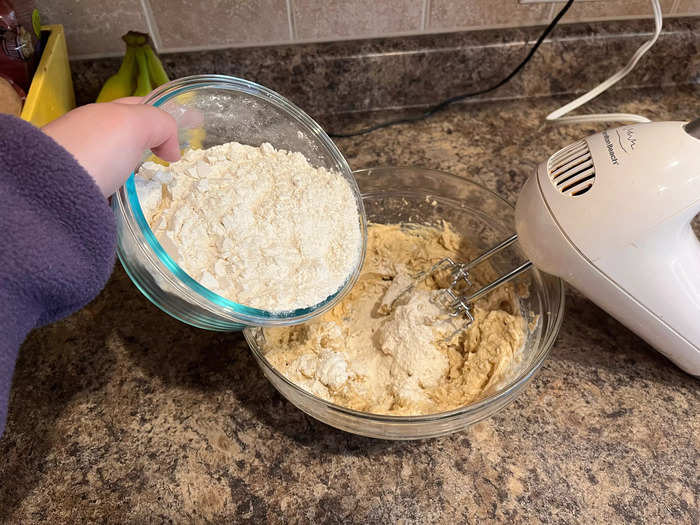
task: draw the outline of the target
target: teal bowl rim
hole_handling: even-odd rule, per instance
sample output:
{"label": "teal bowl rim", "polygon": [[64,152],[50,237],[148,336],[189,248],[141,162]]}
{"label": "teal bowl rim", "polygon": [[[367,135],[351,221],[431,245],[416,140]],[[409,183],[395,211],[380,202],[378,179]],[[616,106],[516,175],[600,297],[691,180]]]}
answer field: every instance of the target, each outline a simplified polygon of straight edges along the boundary
{"label": "teal bowl rim", "polygon": [[216,88],[243,92],[272,103],[276,107],[289,113],[327,147],[353,189],[360,219],[360,226],[363,239],[363,246],[354,271],[337,291],[319,303],[300,309],[276,312],[250,307],[228,299],[208,289],[193,278],[173,260],[157,239],[144,215],[139,201],[135,184],[135,170],[131,173],[124,186],[128,202],[138,226],[156,257],[180,280],[188,287],[215,305],[232,310],[236,313],[252,318],[267,319],[282,319],[300,317],[305,317],[325,307],[347,291],[358,277],[365,258],[367,229],[365,212],[360,191],[352,171],[343,155],[332,140],[315,121],[297,106],[277,93],[259,84],[239,78],[222,75],[196,75],[181,78],[165,84],[151,93],[143,103],[159,107],[176,96],[199,88],[208,87],[208,83],[217,83]]}

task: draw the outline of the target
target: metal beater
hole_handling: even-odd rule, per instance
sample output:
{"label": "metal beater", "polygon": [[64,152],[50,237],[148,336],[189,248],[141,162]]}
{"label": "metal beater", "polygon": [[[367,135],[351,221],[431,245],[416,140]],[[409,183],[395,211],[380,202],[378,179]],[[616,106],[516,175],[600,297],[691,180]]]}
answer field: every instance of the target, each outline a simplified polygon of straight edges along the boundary
{"label": "metal beater", "polygon": [[532,262],[527,261],[480,288],[476,291],[467,295],[462,293],[464,288],[459,283],[464,282],[468,290],[473,284],[470,277],[470,270],[487,260],[494,255],[516,242],[519,237],[515,234],[486,251],[473,260],[467,263],[457,262],[448,257],[441,260],[434,265],[426,272],[420,274],[415,278],[422,279],[439,271],[446,270],[450,272],[450,286],[439,291],[447,298],[443,303],[451,317],[458,317],[462,315],[467,319],[464,329],[468,327],[474,320],[472,309],[473,305],[476,301],[496,288],[509,282],[532,267]]}

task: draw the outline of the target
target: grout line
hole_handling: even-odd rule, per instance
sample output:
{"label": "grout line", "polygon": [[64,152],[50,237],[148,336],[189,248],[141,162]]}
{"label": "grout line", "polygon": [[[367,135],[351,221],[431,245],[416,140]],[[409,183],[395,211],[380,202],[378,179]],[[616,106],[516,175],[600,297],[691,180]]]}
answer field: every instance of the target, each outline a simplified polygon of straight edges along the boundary
{"label": "grout line", "polygon": [[430,20],[429,21],[430,11],[430,0],[424,0],[423,4],[423,8],[421,20],[421,31],[426,32],[429,26]]}
{"label": "grout line", "polygon": [[150,35],[153,43],[156,49],[155,50],[158,54],[161,50],[162,44],[157,24],[155,21],[150,4],[149,0],[140,0],[142,11],[146,20],[147,28]]}
{"label": "grout line", "polygon": [[296,37],[296,30],[294,21],[293,6],[293,0],[286,0],[287,11],[290,36],[290,41],[294,41]]}
{"label": "grout line", "polygon": [[[234,44],[215,44],[196,46],[170,47],[158,50],[159,53],[180,53],[232,49],[242,49],[254,47],[269,47],[308,44],[328,44],[336,42],[359,40],[370,40],[378,38],[393,38],[405,36],[420,36],[426,34],[418,30],[411,30],[376,36],[369,35],[359,36],[351,36],[329,40],[309,38],[296,40],[292,42],[288,40],[273,40],[262,42],[242,42]],[[499,24],[484,26],[470,26],[441,28],[431,30],[429,34],[434,35],[449,33],[455,33],[500,29],[524,29],[535,26],[540,26],[544,23],[540,21],[514,27],[507,24]],[[123,56],[122,52],[112,52],[108,53],[96,53],[71,55],[69,60],[82,60],[117,57]],[[646,20],[652,20],[650,16],[643,18],[636,15],[626,18],[608,18],[593,20],[594,21]],[[619,36],[631,37],[638,36],[638,34],[616,33],[605,37],[613,38]],[[698,15],[687,14],[675,18],[697,18]],[[518,42],[511,45],[520,45]]]}
{"label": "grout line", "polygon": [[81,54],[69,54],[69,60],[73,61],[88,60],[96,60],[114,58],[124,58],[124,52],[111,51],[113,52],[104,52]]}

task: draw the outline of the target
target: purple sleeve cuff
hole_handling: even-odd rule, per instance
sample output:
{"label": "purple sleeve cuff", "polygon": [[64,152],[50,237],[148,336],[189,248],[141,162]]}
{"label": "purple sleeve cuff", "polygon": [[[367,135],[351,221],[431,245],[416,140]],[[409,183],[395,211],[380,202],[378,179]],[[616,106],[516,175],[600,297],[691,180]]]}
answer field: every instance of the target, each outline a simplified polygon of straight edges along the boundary
{"label": "purple sleeve cuff", "polygon": [[4,429],[11,381],[19,346],[32,328],[63,318],[81,308],[97,295],[106,282],[113,268],[116,238],[115,220],[106,200],[93,180],[71,154],[37,128],[19,119],[0,114],[0,303],[2,307],[0,318],[0,435]]}

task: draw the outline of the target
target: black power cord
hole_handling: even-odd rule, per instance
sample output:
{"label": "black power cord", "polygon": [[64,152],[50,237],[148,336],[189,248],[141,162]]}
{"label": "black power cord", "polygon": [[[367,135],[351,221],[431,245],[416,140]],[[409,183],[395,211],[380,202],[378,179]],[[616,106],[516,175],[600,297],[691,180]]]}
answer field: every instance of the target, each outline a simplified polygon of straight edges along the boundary
{"label": "black power cord", "polygon": [[490,92],[499,88],[508,82],[520,72],[531,59],[539,47],[551,32],[573,4],[575,0],[568,0],[567,2],[557,14],[537,40],[527,55],[515,68],[512,72],[493,86],[473,92],[457,95],[447,99],[431,107],[421,114],[388,121],[367,127],[353,132],[343,133],[328,133],[332,138],[345,138],[367,134],[376,130],[400,124],[414,122],[426,119],[435,114],[443,110],[453,103],[461,101],[465,99]]}

